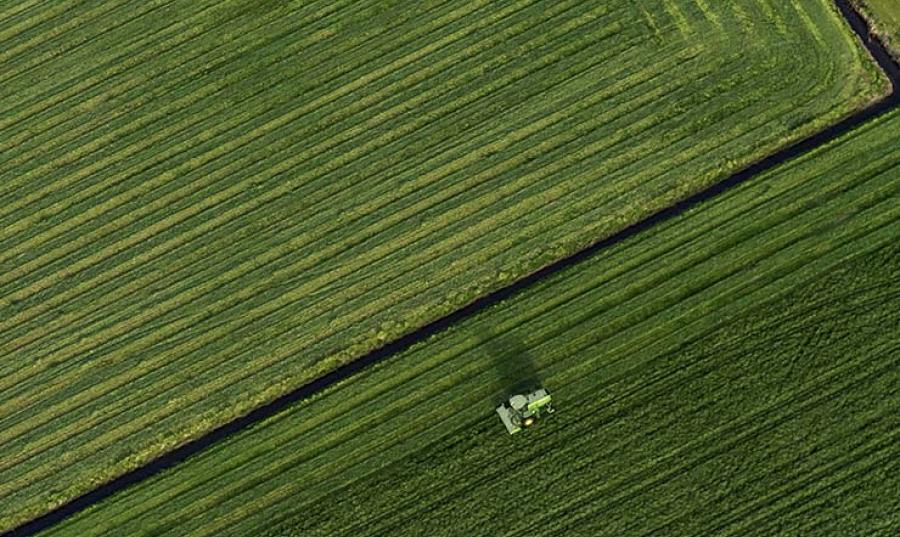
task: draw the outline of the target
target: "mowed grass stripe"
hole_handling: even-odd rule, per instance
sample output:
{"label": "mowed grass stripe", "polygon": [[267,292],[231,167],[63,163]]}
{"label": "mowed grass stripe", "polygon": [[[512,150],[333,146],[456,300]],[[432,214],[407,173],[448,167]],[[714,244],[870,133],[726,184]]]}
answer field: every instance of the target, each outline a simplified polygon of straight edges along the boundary
{"label": "mowed grass stripe", "polygon": [[[7,92],[4,96],[4,101],[10,101],[13,96],[25,89],[31,89],[26,85],[40,77],[26,76],[36,68],[46,65],[55,60],[60,60],[56,65],[59,79],[65,78],[67,69],[65,62],[78,58],[84,59],[84,50],[93,47],[101,48],[109,44],[109,38],[115,35],[117,31],[124,31],[131,25],[141,24],[146,25],[147,20],[160,20],[159,13],[172,5],[171,1],[142,2],[139,6],[132,6],[127,3],[122,3],[108,12],[89,14],[91,21],[64,33],[65,46],[60,46],[59,41],[62,35],[54,35],[43,30],[38,31],[38,37],[49,37],[45,41],[37,43],[27,51],[19,50],[2,61],[11,67],[3,73],[2,81]],[[67,19],[72,20],[72,13],[67,13]],[[97,24],[102,19],[103,24]]]}
{"label": "mowed grass stripe", "polygon": [[[315,149],[311,150],[311,152],[316,149],[318,148],[313,148]],[[337,142],[333,142],[333,141],[330,143],[335,143]],[[111,226],[114,223],[110,223]],[[162,201],[164,200],[159,200]]]}
{"label": "mowed grass stripe", "polygon": [[[239,191],[244,186],[240,185],[233,185],[228,191]],[[12,272],[9,277],[13,277],[20,276],[20,274],[14,274],[17,272],[15,271]],[[202,207],[199,207],[194,210],[197,211],[202,210]],[[82,238],[87,241],[90,237],[90,236]],[[216,200],[214,199],[211,201],[207,200],[208,203],[211,203]],[[175,171],[173,173],[166,176],[168,177],[174,175]],[[334,141],[330,143],[338,143]],[[272,173],[278,173],[277,171]],[[114,225],[111,222],[110,225]],[[25,267],[23,264],[23,270]],[[25,264],[28,265],[33,265],[31,264]],[[283,188],[282,191],[283,193]]]}
{"label": "mowed grass stripe", "polygon": [[[879,215],[882,220],[890,217],[884,214],[883,209],[892,207],[890,200],[892,199],[891,195],[885,196],[883,191],[879,197],[878,190],[869,188],[866,180],[860,182],[861,177],[882,182],[892,186],[886,191],[896,196],[897,182],[890,178],[895,177],[895,169],[893,174],[885,175],[880,179],[871,177],[864,174],[845,174],[841,172],[832,172],[826,175],[820,174],[816,167],[807,164],[805,173],[800,175],[795,172],[781,174],[779,183],[791,187],[784,191],[793,192],[793,184],[797,181],[806,186],[807,198],[802,197],[796,202],[789,203],[782,212],[787,220],[779,219],[778,222],[783,222],[782,226],[795,229],[797,221],[803,222],[807,218],[805,212],[817,206],[818,219],[825,227],[814,228],[807,230],[806,234],[808,242],[814,245],[823,241],[846,245],[842,250],[833,251],[831,263],[812,263],[810,256],[815,256],[826,252],[820,248],[811,248],[803,242],[795,243],[782,258],[769,256],[767,251],[758,251],[759,259],[772,259],[772,264],[767,272],[782,275],[781,277],[788,277],[784,272],[784,262],[798,270],[806,272],[807,276],[797,281],[809,280],[810,276],[817,273],[828,272],[828,267],[834,263],[860,252],[860,246],[867,244],[864,249],[872,248],[889,242],[892,233],[896,231],[896,214],[894,214],[891,227],[886,228],[887,233],[882,232],[879,241],[867,243],[865,239],[859,236],[860,231],[864,234],[873,229],[868,223],[877,221],[877,219],[871,219],[867,213],[860,213],[850,219],[854,229],[840,228],[842,239],[827,232],[823,234],[822,229],[828,229],[828,216],[835,213],[831,207],[845,207],[845,196],[854,196],[860,199],[863,205],[872,205],[874,199],[881,199],[881,204],[876,203],[874,207],[879,209],[872,214]],[[778,404],[790,399],[804,406],[810,406],[810,398],[805,395],[818,393],[822,397],[827,397],[817,386],[830,378],[838,381],[838,385],[854,381],[851,377],[842,372],[853,366],[850,358],[843,365],[843,369],[835,369],[828,378],[820,376],[813,380],[807,387],[807,392],[790,394],[772,404],[764,407],[775,414],[769,414],[769,420],[776,420],[788,413],[789,409]],[[771,300],[773,290],[768,287],[775,287],[776,294],[783,294],[792,286],[782,286],[776,281],[776,286],[766,285],[767,282],[775,281],[760,274],[747,274],[743,275],[739,272],[734,277],[748,281],[764,280],[757,285],[756,298],[749,303]],[[728,205],[741,209],[743,205],[741,201],[746,200],[750,203],[756,203],[760,193],[768,194],[766,187],[774,181],[770,177],[764,181],[760,181],[740,192],[741,196],[733,195],[729,196]],[[279,451],[273,452],[259,447],[261,459],[283,464],[282,469],[289,468],[292,463],[289,459],[282,459],[281,454],[296,453],[297,445],[304,445],[304,443],[292,444],[281,439],[272,446],[280,446]],[[676,348],[687,338],[680,333],[685,330],[698,336],[704,334],[703,329],[698,333],[693,329],[688,328],[677,318],[668,320],[676,340],[667,344],[670,348]],[[564,371],[573,364],[582,363],[585,356],[592,356],[591,352],[586,350],[566,349],[569,363],[563,362],[558,370]],[[723,220],[728,221],[728,211],[723,209],[719,211],[705,210],[696,211],[682,218],[685,222],[699,218],[705,213]],[[417,396],[419,401],[431,401],[432,394],[428,392],[440,393],[443,387],[438,385],[422,392],[423,387],[433,385],[424,379],[419,385]],[[599,387],[590,385],[598,378],[604,378],[596,375],[586,375],[581,367],[578,372],[573,372],[574,378],[582,379],[586,389],[596,392]],[[827,185],[831,192],[832,202],[828,205],[820,205],[814,204],[810,201],[819,196],[819,187]],[[848,176],[860,186],[850,190],[850,194],[844,193],[835,197],[834,193],[843,190],[841,180]],[[284,423],[284,427],[279,427],[278,431],[282,434],[294,435],[297,430],[296,424],[283,422],[288,418],[282,416],[279,421]],[[727,303],[740,304],[732,291],[726,288],[720,290],[719,297]],[[604,353],[607,357],[616,356],[627,359],[630,353],[622,349],[612,348],[605,349]],[[248,468],[247,475],[260,482],[266,482],[266,477],[271,474],[261,473],[255,468]],[[370,405],[359,405],[360,401],[349,401],[345,409],[354,408],[381,408],[383,401]],[[685,315],[699,319],[705,317],[702,311],[714,311],[718,309],[706,307],[692,311],[686,310]],[[617,255],[625,259],[631,259],[628,254],[631,249],[641,251],[639,240],[635,240],[636,245],[626,249],[622,247]],[[891,366],[883,362],[879,365],[874,362],[861,376],[871,375],[873,370],[878,371]],[[406,407],[409,413],[421,417],[423,422],[428,422],[428,416],[423,416],[422,410],[416,410],[414,404]],[[770,234],[781,242],[785,240],[790,243],[790,238],[780,239],[783,234],[781,229],[776,226]],[[381,440],[392,436],[382,430],[377,430],[369,436]],[[770,219],[776,218],[764,205],[760,205],[758,212]],[[701,274],[718,271],[718,269],[707,267],[705,263],[700,264],[698,273]],[[647,379],[641,375],[631,376],[636,386],[642,386]],[[869,139],[864,137],[856,143],[856,152],[860,151],[868,143]],[[426,361],[431,359],[435,352],[428,349],[426,344],[420,352],[424,352]],[[168,501],[164,498],[156,498],[161,505],[174,506],[176,502]],[[454,336],[456,340],[472,339],[465,331],[460,331],[461,336]],[[567,331],[560,335],[568,342],[572,342],[574,338]],[[376,429],[388,420],[375,419],[366,423],[369,427],[373,422],[379,424]],[[668,231],[667,235],[678,237],[679,226]],[[613,267],[618,267],[614,257],[604,263]],[[571,304],[565,311],[576,312],[583,311]],[[397,415],[397,409],[389,409],[385,411],[386,415],[393,416]],[[117,527],[114,522],[110,520],[110,526],[106,527],[106,531],[114,531]],[[753,249],[757,248],[758,244],[752,240],[753,234],[748,232],[751,237],[751,242],[748,248]],[[607,288],[602,285],[596,289],[598,293],[607,294]],[[602,364],[604,360],[602,356],[587,361]],[[438,363],[442,363],[445,367],[452,367],[453,364],[448,364],[444,355],[442,362],[438,358]],[[527,325],[521,332],[529,334],[535,329]],[[394,393],[388,384],[381,389],[388,394]],[[480,412],[477,420],[486,421],[486,412]],[[745,308],[741,306],[734,309],[734,314],[740,315]],[[586,328],[584,334],[584,338],[591,340],[590,329]],[[637,324],[631,334],[644,333]],[[379,375],[379,381],[389,380],[392,376]],[[684,281],[691,281],[690,277],[686,274],[678,277]],[[539,333],[534,335],[536,341],[542,340],[545,336]],[[364,457],[363,453],[373,453],[364,449],[354,451]],[[490,374],[490,364],[482,365],[483,370]],[[232,465],[239,463],[228,457],[226,464]],[[217,472],[211,475],[221,476],[220,479],[229,479],[228,475],[222,475]],[[454,400],[459,393],[453,393],[448,396],[448,400]],[[132,505],[141,509],[145,504],[141,501]],[[472,401],[464,400],[457,404],[468,406]],[[205,499],[208,497],[207,493],[202,493],[196,497]],[[463,385],[458,391],[464,393],[469,388]],[[352,431],[348,431],[347,438],[356,438]],[[717,245],[713,244],[709,246],[711,251],[717,251]],[[308,409],[304,409],[304,414],[311,417],[317,415],[308,413]],[[302,486],[306,487],[312,484],[308,481],[303,481]],[[656,392],[666,392],[666,387],[662,386]],[[578,394],[572,394],[572,400],[579,400]],[[474,382],[475,385],[484,385],[484,380]],[[216,484],[209,490],[217,490],[221,485]],[[684,224],[689,230],[693,230],[694,225]],[[667,260],[659,265],[667,266],[671,263]],[[333,419],[326,419],[323,423],[333,423]],[[490,434],[495,433],[494,428],[484,427],[490,430]],[[659,340],[659,334],[654,338],[652,333],[649,338]],[[409,428],[410,422],[404,423],[404,429]],[[803,252],[805,256],[797,257],[797,252]],[[542,302],[536,298],[532,302],[538,304]],[[734,260],[733,254],[726,254],[725,257],[730,257]],[[587,303],[592,303],[591,298],[585,298]],[[737,263],[741,266],[748,266],[748,263]],[[658,244],[666,244],[663,240],[658,240]],[[683,249],[684,252],[692,252],[692,249]],[[639,341],[638,346],[643,348],[643,342]],[[129,519],[128,518],[119,519],[120,523]],[[322,438],[321,432],[314,437]],[[603,311],[603,307],[598,307],[597,311]],[[547,363],[558,363],[555,359]],[[159,492],[158,490],[153,493],[154,498]],[[575,431],[576,437],[580,438],[577,433],[582,431]],[[293,497],[292,501],[296,503],[297,498]],[[559,330],[558,325],[551,328]],[[842,143],[838,148],[846,147]],[[844,162],[853,162],[850,158]],[[733,227],[738,227],[738,223],[734,223]],[[606,274],[603,270],[597,274]],[[559,315],[550,315],[558,319]],[[328,405],[325,400],[326,407],[335,408]],[[441,412],[446,412],[446,408],[442,408]],[[168,522],[177,522],[176,518]],[[623,337],[634,337],[627,334]],[[840,391],[836,389],[832,389],[836,393]],[[185,483],[179,479],[177,483]],[[600,342],[594,344],[605,345]],[[455,349],[451,345],[448,349]],[[647,395],[651,399],[655,396]],[[584,427],[591,427],[586,423]],[[612,446],[609,451],[614,452]],[[363,393],[355,390],[354,393]],[[732,427],[737,430],[741,427]],[[601,386],[600,391],[605,392]],[[456,379],[450,379],[452,383]],[[295,486],[301,486],[298,482]],[[273,487],[280,484],[272,484]],[[183,527],[175,525],[171,527]],[[405,381],[400,379],[401,384]],[[731,264],[725,262],[726,266]],[[697,284],[702,286],[703,282]],[[891,210],[896,213],[896,209]],[[553,346],[548,343],[548,347]],[[662,344],[664,349],[666,344]],[[598,435],[603,433],[598,431]],[[836,229],[832,226],[832,230]],[[550,286],[549,282],[546,286]]]}
{"label": "mowed grass stripe", "polygon": [[[180,271],[183,268],[190,268],[191,263],[198,259],[202,259],[206,256],[209,256],[216,252],[217,243],[214,243],[199,251],[186,252],[187,258],[179,256],[179,260],[182,261],[181,266],[177,267]],[[333,192],[340,192],[333,190],[325,190],[323,196],[318,196],[327,201],[331,196]],[[297,234],[296,231],[286,230],[284,234],[288,236]],[[308,193],[310,197],[319,192],[316,190],[310,190]],[[143,284],[156,283],[152,280],[135,283]],[[215,268],[214,266],[210,274],[214,274]],[[14,334],[14,331],[6,331],[10,334]],[[225,258],[230,257],[226,253]]]}
{"label": "mowed grass stripe", "polygon": [[59,16],[67,10],[78,6],[78,4],[87,4],[89,0],[81,0],[74,5],[63,6],[58,4],[52,8],[43,10],[36,16],[29,18],[1,31],[0,32],[0,44],[7,42],[19,34],[27,31],[33,27]]}
{"label": "mowed grass stripe", "polygon": [[[98,168],[99,167],[93,167],[95,168],[90,168],[89,171],[98,171],[102,169],[102,167]],[[221,90],[223,86],[221,84],[217,86],[214,86],[215,88]],[[117,132],[115,133],[117,136],[122,134],[121,132]],[[244,117],[245,122],[250,116],[246,116],[248,117]],[[45,189],[44,190],[48,192],[52,190]],[[193,98],[195,99],[197,98],[196,94]],[[70,155],[69,159],[73,158]],[[233,80],[237,80],[240,78],[237,78]],[[48,215],[41,215],[44,216],[50,216]],[[188,94],[188,97],[190,97],[190,94]],[[178,132],[176,131],[171,131],[174,132]],[[287,52],[291,52],[290,50]],[[171,106],[168,108],[172,108]],[[60,185],[56,185],[57,187]],[[180,104],[182,103],[177,103]]]}
{"label": "mowed grass stripe", "polygon": [[[82,204],[92,196],[105,195],[104,185],[100,182],[75,191],[75,195],[66,200],[50,200],[52,204],[39,210],[25,219],[16,220],[10,215],[10,221],[15,223],[5,229],[6,240],[23,239],[32,239],[12,246],[5,259],[10,259],[14,255],[20,255],[29,251],[27,246],[37,240],[48,240],[87,222],[90,215],[81,214],[79,218],[63,220],[61,225],[53,227],[34,237],[28,231],[34,229],[40,230],[43,222],[77,204]],[[154,166],[163,163],[166,159],[178,156],[191,146],[191,140],[182,140],[180,145],[174,147],[167,153],[159,156],[153,161],[139,163],[140,168],[124,170],[118,174],[119,178],[111,182],[107,187],[115,187],[117,183],[131,178],[135,173],[150,169]],[[166,185],[161,179],[146,185],[142,188],[128,191],[116,198],[107,200],[106,204],[113,208],[153,191],[156,185]],[[210,119],[213,115],[208,118],[192,118],[176,125],[151,141],[162,142],[165,136],[179,136],[192,134],[190,130],[198,125],[202,119]],[[80,181],[88,178],[108,166],[118,162],[118,158],[122,154],[113,154],[108,158],[81,172],[72,181]],[[220,135],[233,125],[215,126],[213,131],[199,131],[199,138],[193,138],[193,143],[213,139]],[[60,192],[55,189],[55,185],[49,185],[41,191],[33,193],[31,197],[36,203],[46,198],[47,194]],[[135,146],[129,151],[136,152],[141,150],[141,146]],[[322,35],[313,35],[312,40],[322,39]],[[248,113],[242,119],[246,120],[251,117]]]}
{"label": "mowed grass stripe", "polygon": [[[124,402],[125,401],[119,400],[117,401],[116,402],[117,405]],[[107,409],[109,408],[105,409],[103,410],[109,410]]]}
{"label": "mowed grass stripe", "polygon": [[[124,8],[129,0],[120,0],[116,2],[89,1],[93,6],[78,12],[73,17],[66,5],[56,16],[57,20],[47,20],[28,28],[18,25],[0,31],[0,44],[5,45],[0,53],[0,62],[7,62],[17,56],[34,54],[36,48],[52,39],[58,39],[65,36],[72,46],[77,46],[106,31],[106,27],[90,28],[90,24],[94,23],[112,12]],[[166,4],[169,0],[156,0],[139,4],[146,10],[137,12],[150,14],[160,4]],[[38,60],[45,60],[58,52],[52,49],[49,54],[39,55]],[[85,36],[79,35],[79,29],[88,29]]]}
{"label": "mowed grass stripe", "polygon": [[[415,52],[407,54],[391,64],[368,74],[372,75],[357,78],[347,85],[332,89],[315,100],[300,107],[292,109],[248,133],[229,141],[228,149],[234,149],[243,145],[263,132],[304,116],[339,96],[358,89],[387,75],[392,70],[412,61],[423,54],[421,48]],[[238,71],[225,80],[217,80],[212,84],[207,84],[201,87],[203,91],[189,93],[157,110],[150,116],[135,125],[128,125],[94,140],[90,146],[79,146],[77,150],[66,155],[63,162],[75,161],[94,150],[117,139],[146,124],[164,117],[168,113],[215,94],[230,83],[241,80],[240,74],[246,76],[249,72],[245,71]],[[4,207],[3,215],[24,206],[27,202],[36,201],[55,189],[59,190],[76,181],[104,168],[106,164],[134,153],[147,146],[147,141],[122,148],[118,155],[110,155],[105,159],[75,173],[68,174],[63,182],[58,181],[42,190],[18,198],[15,202]],[[418,29],[423,34],[447,24],[455,23],[461,15],[466,15],[464,11],[451,16],[435,19],[432,24]],[[306,46],[305,40],[310,43],[329,36],[333,33],[325,29],[319,31],[318,35],[304,36],[287,52],[298,52]],[[424,46],[432,51],[440,49],[440,45],[449,44],[479,28],[475,26],[470,28],[463,27],[456,35],[448,36],[441,44],[429,43]],[[54,163],[48,163],[28,173],[38,175],[53,168]],[[159,132],[169,135],[178,132],[177,125],[168,127]],[[210,160],[222,154],[221,151],[205,154],[206,160]],[[163,139],[163,134],[159,134],[150,141],[155,142]],[[508,9],[503,15],[511,14],[514,9]],[[250,72],[258,67],[249,66]],[[228,102],[217,105],[225,106]]]}
{"label": "mowed grass stripe", "polygon": [[[327,23],[323,13],[297,20],[285,16],[285,11],[276,11],[266,17],[246,16],[226,21],[197,37],[204,38],[203,43],[198,39],[189,50],[172,49],[155,54],[156,61],[168,60],[154,70],[144,69],[139,76],[133,76],[112,87],[108,78],[105,85],[98,87],[99,93],[79,92],[78,101],[66,102],[66,107],[57,114],[41,121],[27,132],[8,137],[7,159],[2,166],[8,170],[26,165],[36,158],[51,159],[65,150],[71,150],[73,141],[83,144],[90,139],[81,140],[85,134],[100,129],[110,130],[126,121],[127,115],[162,98],[171,98],[176,94],[190,93],[194,85],[187,83],[203,74],[226,66],[241,54],[256,53],[263,47],[272,46],[284,33],[272,35],[271,22],[278,21],[293,24],[294,31],[304,29],[311,32],[307,25]],[[120,104],[116,120],[96,113],[114,99]],[[243,32],[232,42],[222,42],[221,34],[239,30]],[[139,36],[136,45],[146,46],[147,37]],[[261,37],[254,31],[263,27],[269,32]],[[113,65],[119,65],[122,59],[115,55],[112,59]],[[328,10],[338,10],[342,5],[334,2]],[[252,41],[234,49],[237,44],[255,37]],[[88,110],[93,113],[85,118],[81,110]],[[285,40],[280,46],[290,45],[290,40]],[[153,86],[147,87],[152,80]]]}
{"label": "mowed grass stripe", "polygon": [[[335,96],[302,116],[286,101],[253,110],[234,129],[207,131],[204,121],[183,124],[149,153],[137,129],[92,156],[110,166],[87,168],[77,162],[45,168],[58,191],[36,182],[35,211],[53,208],[46,221],[3,242],[19,250],[5,261],[16,273],[0,306],[14,322],[3,332],[8,356],[28,356],[32,369],[12,371],[23,383],[3,382],[6,446],[37,448],[30,460],[13,456],[4,477],[48,476],[58,468],[57,482],[77,484],[44,491],[45,506],[72,495],[94,464],[110,472],[91,475],[100,482],[224,419],[223,402],[240,401],[227,415],[236,415],[439,314],[615,230],[784,143],[846,114],[851,106],[837,104],[872,83],[846,76],[839,58],[860,62],[859,50],[838,47],[831,59],[811,52],[806,75],[767,58],[739,68],[736,54],[709,55],[704,48],[672,40],[674,62],[691,68],[671,81],[656,77],[634,47],[651,27],[629,16],[629,6],[599,10],[592,22],[582,6],[564,5],[559,19],[540,19],[552,29],[569,28],[548,40],[531,27],[491,47],[486,39],[548,11],[537,1],[434,50],[434,57],[455,59],[440,70],[422,69],[424,55],[399,65],[410,49],[378,57],[378,63],[341,71],[341,54],[325,59],[307,100]],[[484,123],[476,108],[499,95],[514,102],[514,87],[571,58],[572,72],[608,76],[614,71],[588,61],[591,52],[606,49],[631,72],[652,76],[596,88],[607,95],[590,107],[568,109],[546,131],[515,129],[520,139],[506,139],[510,123],[525,120],[496,109],[504,121],[472,143],[461,139],[471,124],[444,135],[455,119]],[[300,223],[290,213],[291,199],[327,184],[340,196],[324,214]],[[161,270],[174,251],[186,252],[209,237],[224,249],[207,260],[195,253],[175,271]],[[500,9],[487,4],[455,21],[429,44],[450,38]],[[842,41],[846,32],[822,6],[808,6],[826,39]],[[191,108],[222,97],[254,100],[263,95],[239,80]],[[254,224],[267,240],[252,241],[249,232],[233,245],[218,234],[243,222]],[[426,132],[425,154],[411,163],[391,153]],[[117,308],[79,308],[60,297],[98,297],[116,296]],[[715,79],[718,96],[693,93],[705,75]],[[132,277],[161,285],[154,296],[135,286]],[[38,394],[58,416],[25,405]],[[95,189],[113,170],[120,178],[111,191]],[[790,96],[799,107],[775,110],[767,104]],[[744,126],[710,139],[717,122]],[[61,143],[51,159],[63,158],[80,134]],[[8,497],[14,504],[39,498],[21,489]],[[347,86],[389,67],[397,68],[345,92]],[[163,129],[191,116],[184,109],[158,126]],[[742,24],[725,13],[719,20],[729,33]],[[100,140],[124,126],[123,116],[95,137]],[[451,267],[432,281],[421,276],[441,264]],[[117,454],[90,451],[116,438]],[[326,217],[350,213],[349,225],[340,228]],[[327,198],[319,193],[307,209],[326,207]],[[579,80],[561,76],[559,94]],[[130,296],[114,287],[117,281],[138,292]],[[166,155],[146,168],[143,156]],[[309,313],[304,325],[294,322],[300,310]],[[194,431],[179,425],[190,412]],[[193,286],[210,275],[218,285]],[[142,191],[141,181],[166,178]],[[271,221],[255,220],[277,206]],[[253,275],[270,272],[264,287]],[[191,144],[193,134],[205,133],[207,137]],[[387,183],[359,182],[374,176]],[[298,121],[314,127],[305,134]],[[649,94],[636,93],[645,81]],[[164,264],[138,264],[137,258]],[[798,43],[813,39],[797,33]],[[576,137],[563,134],[571,124]]]}
{"label": "mowed grass stripe", "polygon": [[[265,48],[261,52],[258,48],[255,53],[260,55],[266,61],[269,68],[279,63],[292,56],[296,57],[296,54],[291,55],[292,51],[289,46],[287,51],[284,50],[283,45],[291,43],[282,43],[282,48],[278,50],[278,54],[271,58],[265,59],[266,54]],[[316,12],[312,18],[308,17],[304,19],[305,23],[320,23],[324,24],[329,22],[325,15],[330,15],[330,13],[323,13],[324,9]],[[284,38],[284,34],[277,34],[275,35],[266,35],[262,41],[257,40],[257,44],[262,44],[268,47],[275,47],[277,44],[277,40],[274,45],[271,39],[278,38]],[[209,64],[209,62],[196,66],[191,63],[187,63],[186,66],[194,70],[192,73],[197,75],[196,70],[202,72],[215,67],[219,64]],[[220,32],[218,31],[227,32],[229,28],[221,28],[206,37],[215,45],[217,41],[222,41],[218,34]],[[178,87],[177,90],[179,95],[186,95],[192,93],[194,84],[186,87]],[[321,56],[321,51],[316,51],[312,49],[306,49],[305,54],[310,54],[310,62]],[[245,75],[257,71],[261,68],[258,59],[253,60],[258,64],[248,71],[247,72],[246,65],[244,67]],[[332,20],[329,28],[319,28],[319,30],[328,30],[328,35],[333,35],[335,31],[335,21]],[[202,80],[198,82],[198,89],[210,84],[211,80]],[[328,11],[333,11],[340,5],[336,4],[332,4],[328,6]],[[221,63],[225,60],[215,56],[215,62]],[[187,114],[186,108],[179,111],[179,115],[183,115]],[[263,19],[264,23],[266,18],[258,17],[253,19],[255,23],[259,19]],[[342,16],[347,17],[347,10],[340,12]],[[295,26],[289,27],[288,34],[292,28],[295,32],[298,29]],[[315,67],[317,63],[313,63],[305,66],[310,67]],[[287,71],[286,76],[289,74],[296,74],[292,69],[291,71]],[[365,63],[366,58],[359,58],[358,61]],[[164,67],[170,69],[174,66],[170,64],[168,64]],[[129,80],[129,86],[132,87],[136,84]],[[341,50],[336,47],[331,47],[335,49],[332,53]],[[220,90],[224,88],[221,84],[216,88]],[[203,112],[202,110],[195,110],[192,112],[196,113]],[[359,8],[360,4],[354,4],[354,8]],[[223,86],[226,89],[232,84],[227,84]],[[241,101],[234,101],[234,104],[240,104]],[[267,27],[271,32],[275,28]],[[104,96],[104,100],[108,100],[109,96]],[[322,61],[318,61],[318,65],[322,65]],[[240,77],[234,80],[236,81],[240,81]],[[168,96],[168,94],[164,92],[163,96]],[[312,73],[308,72],[304,74],[311,75]],[[286,21],[278,21],[281,22],[290,22],[290,20]],[[197,43],[193,45],[197,48]],[[235,67],[240,67],[240,63]],[[228,65],[226,62],[222,65]],[[221,73],[217,73],[221,77]],[[156,84],[160,84],[158,80]],[[145,94],[142,98],[146,98]],[[111,127],[107,124],[107,128]],[[425,15],[427,16],[427,11]]]}
{"label": "mowed grass stripe", "polygon": [[0,13],[0,22],[7,24],[12,19],[18,17],[25,17],[28,11],[48,2],[48,0],[25,0],[5,7]]}
{"label": "mowed grass stripe", "polygon": [[[679,408],[672,417],[660,422],[658,428],[647,430],[641,435],[630,440],[635,444],[639,444],[643,439],[652,440],[653,436],[670,427],[677,427],[679,420],[690,419],[692,413],[701,412],[710,405],[708,401],[695,406]],[[491,474],[485,474],[476,481],[448,496],[445,500],[447,502],[466,494],[474,493],[474,485],[479,487],[503,475],[503,471],[495,471]],[[612,445],[605,445],[597,452],[596,456],[615,457],[616,450],[631,448],[626,444],[617,443]],[[653,393],[643,392],[642,400],[655,399],[664,395],[665,390],[670,390],[674,388],[674,381],[667,379],[663,386],[664,390],[658,390]],[[578,472],[588,470],[590,461],[586,459],[575,459],[570,465],[569,473],[577,476]],[[414,516],[414,512],[427,510],[427,506],[416,506],[414,502],[403,506],[398,511],[407,511],[406,517]],[[709,366],[697,375],[677,381],[683,386],[686,381],[693,381],[709,375]],[[607,519],[615,518],[617,509],[607,509],[599,513],[593,512],[591,516],[601,515]],[[359,524],[354,524],[340,530],[334,534],[345,534],[360,529]],[[638,408],[642,403],[633,404],[628,408],[617,411],[616,416],[621,416]],[[383,524],[379,524],[380,531],[372,535],[384,534],[392,528]],[[435,508],[439,508],[441,502],[436,501],[429,504]],[[562,531],[557,525],[553,530]],[[400,513],[384,513],[396,516]],[[568,511],[567,516],[575,515]],[[394,518],[395,525],[399,519]]]}
{"label": "mowed grass stripe", "polygon": [[[170,53],[177,47],[191,44],[194,39],[205,36],[216,27],[205,28],[197,23],[208,17],[215,5],[196,3],[197,11],[193,13],[185,13],[185,19],[175,21],[159,30],[138,36],[131,42],[124,44],[119,54],[107,57],[105,62],[99,62],[79,78],[72,78],[64,81],[54,80],[39,82],[35,89],[44,90],[33,95],[21,96],[4,111],[19,110],[17,115],[4,117],[4,122],[0,122],[0,131],[23,126],[22,121],[29,120],[54,126],[77,115],[85,102],[107,100],[117,97],[124,89],[140,85],[143,79],[135,77],[129,81],[121,81],[119,85],[108,87],[104,85],[116,77],[127,76],[142,67],[146,69],[148,60]],[[9,140],[16,146],[28,140],[21,130]],[[181,66],[176,62],[172,68]]]}

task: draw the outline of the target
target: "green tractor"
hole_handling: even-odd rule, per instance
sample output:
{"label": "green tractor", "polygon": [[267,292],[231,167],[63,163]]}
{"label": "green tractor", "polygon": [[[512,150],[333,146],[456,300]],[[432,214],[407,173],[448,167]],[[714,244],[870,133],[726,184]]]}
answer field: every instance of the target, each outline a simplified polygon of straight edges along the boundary
{"label": "green tractor", "polygon": [[507,430],[510,434],[514,434],[535,424],[543,415],[552,413],[551,396],[545,389],[540,388],[527,395],[517,394],[510,397],[508,403],[504,403],[497,407],[496,411]]}

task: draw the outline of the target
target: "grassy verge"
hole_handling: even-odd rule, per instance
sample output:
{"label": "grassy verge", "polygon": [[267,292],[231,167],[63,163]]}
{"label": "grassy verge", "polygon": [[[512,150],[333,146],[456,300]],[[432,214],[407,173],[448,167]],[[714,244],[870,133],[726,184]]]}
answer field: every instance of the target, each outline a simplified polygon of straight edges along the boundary
{"label": "grassy verge", "polygon": [[893,0],[853,0],[857,6],[867,17],[874,29],[894,53],[895,58],[900,59],[900,3]]}

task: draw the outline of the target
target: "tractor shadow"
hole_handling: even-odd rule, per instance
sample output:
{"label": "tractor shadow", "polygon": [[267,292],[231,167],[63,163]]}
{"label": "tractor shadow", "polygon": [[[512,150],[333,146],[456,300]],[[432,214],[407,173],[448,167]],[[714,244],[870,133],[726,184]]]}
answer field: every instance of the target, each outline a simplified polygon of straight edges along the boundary
{"label": "tractor shadow", "polygon": [[497,375],[494,395],[498,402],[506,401],[511,395],[529,393],[541,387],[541,380],[533,356],[525,345],[519,339],[507,334],[492,334],[487,332],[479,334],[479,339],[484,350],[490,357],[494,365]]}

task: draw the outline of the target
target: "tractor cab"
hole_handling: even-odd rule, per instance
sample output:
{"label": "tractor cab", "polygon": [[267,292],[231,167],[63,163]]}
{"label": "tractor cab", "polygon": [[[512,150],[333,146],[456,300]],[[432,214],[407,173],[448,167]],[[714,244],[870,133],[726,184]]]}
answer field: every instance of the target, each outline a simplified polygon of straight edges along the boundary
{"label": "tractor cab", "polygon": [[507,430],[510,434],[514,434],[535,424],[543,415],[552,413],[551,396],[545,389],[541,388],[529,394],[517,394],[510,397],[508,401],[497,407],[496,411]]}

